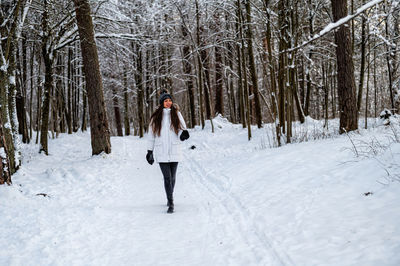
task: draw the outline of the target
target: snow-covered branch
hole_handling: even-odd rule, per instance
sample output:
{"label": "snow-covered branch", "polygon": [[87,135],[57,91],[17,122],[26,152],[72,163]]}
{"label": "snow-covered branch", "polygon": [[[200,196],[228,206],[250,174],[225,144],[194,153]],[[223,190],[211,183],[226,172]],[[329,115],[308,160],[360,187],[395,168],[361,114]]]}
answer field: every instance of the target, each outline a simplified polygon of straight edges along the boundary
{"label": "snow-covered branch", "polygon": [[368,3],[357,9],[355,13],[351,15],[349,15],[341,19],[336,22],[328,24],[325,28],[308,40],[304,42],[300,45],[296,47],[287,50],[286,52],[291,52],[299,49],[305,46],[322,37],[333,30],[347,23],[358,16],[365,11],[370,8],[384,1],[385,0],[373,0]]}

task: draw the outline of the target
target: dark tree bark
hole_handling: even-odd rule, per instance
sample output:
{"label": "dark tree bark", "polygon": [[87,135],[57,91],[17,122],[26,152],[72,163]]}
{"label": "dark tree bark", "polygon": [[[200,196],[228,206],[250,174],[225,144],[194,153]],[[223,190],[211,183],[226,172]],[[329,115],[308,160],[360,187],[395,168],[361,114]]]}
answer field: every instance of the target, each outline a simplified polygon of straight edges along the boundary
{"label": "dark tree bark", "polygon": [[[394,94],[393,87],[395,67],[394,66],[395,57],[396,51],[395,53],[395,48],[390,45],[386,45],[386,60],[387,66],[388,72],[387,70],[388,75],[389,87],[390,99],[391,107],[392,111],[395,111],[395,107]],[[389,39],[391,38],[391,33],[390,24],[389,19],[390,21],[390,15],[386,16],[385,24],[385,28],[386,38]]]}
{"label": "dark tree bark", "polygon": [[143,80],[143,66],[142,51],[139,43],[133,44],[131,45],[136,47],[135,52],[136,50],[136,67],[135,78],[137,90],[137,108],[138,116],[139,130],[138,134],[141,139],[144,135],[144,101]]}
{"label": "dark tree bark", "polygon": [[48,44],[50,36],[49,35],[48,15],[47,6],[47,0],[44,0],[44,11],[42,15],[42,30],[43,32],[41,48],[45,67],[45,78],[43,99],[41,115],[41,122],[40,145],[39,152],[43,152],[48,156],[48,130],[50,110],[50,94],[52,90],[53,82],[53,75],[52,71],[53,65],[53,56],[49,53],[53,53],[49,49],[49,44]]}
{"label": "dark tree bark", "polygon": [[[305,117],[298,92],[298,78],[297,67],[290,67],[288,71],[289,73],[289,79],[291,90],[292,98],[294,98],[296,104],[297,112],[300,122],[303,123],[305,122]],[[295,6],[295,10],[291,9],[291,36],[295,36],[294,41],[294,46],[296,47],[298,43],[299,35],[297,31],[299,27],[298,22],[299,21],[298,14],[298,4],[294,2]],[[289,59],[289,66],[296,66],[296,51],[293,51]],[[294,121],[294,107],[292,107],[293,113],[290,120]],[[292,48],[292,45],[289,47]]]}
{"label": "dark tree bark", "polygon": [[362,100],[362,96],[364,80],[365,68],[366,47],[367,38],[366,35],[366,19],[364,15],[362,15],[361,34],[361,57],[360,72],[360,76],[358,92],[357,103],[357,109],[358,113],[360,112]]}
{"label": "dark tree bark", "polygon": [[[192,128],[196,125],[195,111],[194,94],[194,90],[193,83],[191,75],[192,73],[192,69],[191,60],[192,58],[189,44],[186,43],[183,48],[183,71],[186,76],[185,81],[188,92],[189,103],[190,109],[190,114],[189,127]],[[189,34],[188,29],[187,30],[186,25],[182,25],[182,32],[184,39],[189,39]]]}
{"label": "dark tree bark", "polygon": [[[340,127],[339,132],[342,133],[358,129],[357,116],[357,108],[356,91],[352,53],[352,46],[350,31],[347,25],[342,25],[335,32],[335,37],[337,62],[338,84],[339,105],[340,111]],[[331,0],[333,17],[334,21],[335,22],[344,17],[347,16],[347,0]]]}
{"label": "dark tree bark", "polygon": [[203,130],[205,126],[205,124],[203,102],[203,90],[204,86],[203,71],[202,61],[201,59],[200,52],[197,50],[201,49],[201,45],[200,34],[201,31],[200,26],[200,12],[198,4],[198,0],[195,1],[196,11],[196,35],[197,55],[198,75],[199,100],[199,104],[200,120],[202,127]]}
{"label": "dark tree bark", "polygon": [[[241,57],[242,59],[240,45],[238,42],[236,45],[237,60],[238,72],[238,97],[239,103],[238,108],[239,106],[240,121],[242,124],[243,128],[247,127],[246,126],[245,110],[245,106],[243,94],[243,77],[242,64]],[[239,23],[237,20],[236,27],[237,34],[239,37]]]}
{"label": "dark tree bark", "polygon": [[42,88],[41,77],[42,61],[41,52],[38,48],[37,54],[38,62],[38,66],[37,85],[37,106],[36,111],[37,109],[36,122],[36,139],[35,143],[38,144],[39,140],[40,130],[41,108],[42,102],[41,104],[42,94]]}
{"label": "dark tree bark", "polygon": [[[192,58],[190,50],[190,45],[186,43],[183,47],[183,73],[184,73],[186,77],[185,78],[186,87],[188,91],[189,100],[190,114],[189,127],[192,128],[196,125],[196,114],[194,104],[194,92],[192,77],[191,78],[192,71],[192,67],[191,60]],[[185,39],[189,38],[189,34],[188,30],[185,25],[182,25],[182,32],[184,39]]]}
{"label": "dark tree bark", "polygon": [[[33,139],[33,118],[32,114],[33,102],[33,97],[34,85],[33,87],[34,81],[33,82],[34,78],[33,76],[34,70],[35,49],[33,44],[32,46],[31,52],[30,57],[31,55],[30,64],[30,93],[29,112],[29,135],[30,139]],[[40,75],[40,73],[37,74]]]}
{"label": "dark tree bark", "polygon": [[129,114],[129,106],[128,87],[127,76],[127,72],[125,69],[124,74],[123,80],[124,88],[124,124],[125,134],[126,136],[130,135],[130,131]]}
{"label": "dark tree bark", "polygon": [[[16,87],[16,97],[15,99],[16,103],[16,107],[18,122],[18,131],[22,136],[22,143],[29,143],[29,137],[27,125],[27,119],[25,107],[25,103],[26,97],[24,91],[25,91],[24,86],[25,86],[26,74],[23,73],[26,71],[26,66],[24,65],[22,70],[19,49],[17,45],[17,64]],[[21,61],[26,63],[26,55],[23,55],[24,58]],[[24,51],[24,45],[22,45],[23,49]]]}
{"label": "dark tree bark", "polygon": [[54,95],[53,102],[56,102],[53,106],[53,118],[54,128],[57,137],[64,129],[64,124],[63,113],[64,115],[63,107],[64,103],[63,94],[63,84],[62,79],[63,69],[62,64],[63,66],[63,57],[62,53],[57,55],[56,70],[56,78]]}
{"label": "dark tree bark", "polygon": [[[73,132],[77,132],[79,129],[79,116],[80,110],[79,106],[80,102],[80,93],[82,88],[83,80],[82,76],[83,74],[80,60],[74,60],[74,66],[73,71],[74,75],[73,78],[74,79],[73,88]],[[75,48],[76,52],[77,50],[76,54],[78,54],[78,47]]]}
{"label": "dark tree bark", "polygon": [[366,92],[365,107],[365,129],[367,129],[368,118],[369,108],[369,88],[370,70],[370,53],[371,55],[370,46],[368,42],[368,52],[367,63],[368,61],[367,70]]}
{"label": "dark tree bark", "polygon": [[286,132],[285,119],[285,115],[288,110],[286,110],[286,103],[287,99],[285,99],[286,94],[285,90],[287,78],[286,70],[287,64],[287,55],[286,51],[288,46],[288,42],[289,38],[287,33],[289,25],[287,19],[287,12],[286,1],[280,0],[278,4],[279,13],[278,17],[280,33],[279,38],[279,48],[280,54],[279,52],[278,73],[278,90],[279,88],[278,107],[279,123],[280,131],[277,133],[278,137],[278,143],[279,141],[281,133],[285,134]]}
{"label": "dark tree bark", "polygon": [[[217,35],[216,45],[214,50],[215,52],[215,107],[214,112],[219,114],[224,115],[224,108],[223,87],[223,67],[222,56],[223,50],[218,46],[222,44],[221,37],[221,36]],[[214,13],[215,29],[216,31],[220,31],[220,16],[219,12]]]}
{"label": "dark tree bark", "polygon": [[49,54],[47,54],[47,49],[45,43],[42,47],[45,69],[45,76],[44,89],[41,116],[40,151],[41,152],[43,151],[48,156],[48,129],[50,109],[50,93],[52,89],[53,81],[52,68],[53,64]]}
{"label": "dark tree bark", "polygon": [[73,84],[72,79],[72,61],[73,51],[71,47],[68,50],[68,60],[67,65],[68,63],[67,70],[67,99],[66,104],[67,102],[66,114],[67,126],[68,130],[68,134],[72,134],[72,104],[71,100],[72,96],[72,88]]}
{"label": "dark tree bark", "polygon": [[[209,59],[207,49],[205,48],[201,48],[200,54],[202,65],[202,69],[204,72],[204,86],[205,84],[204,91],[205,108],[206,112],[206,119],[210,120],[211,118],[211,107],[212,105],[210,97],[210,91],[211,87],[209,68]],[[202,45],[204,47],[206,45],[203,40]]]}
{"label": "dark tree bark", "polygon": [[112,90],[113,94],[113,106],[116,124],[117,131],[117,135],[119,136],[123,136],[122,125],[120,110],[118,98],[117,92],[114,83],[113,86]]}
{"label": "dark tree bark", "polygon": [[86,131],[87,129],[87,93],[85,87],[83,90],[83,95],[82,99],[83,103],[82,118],[82,123],[81,128],[82,132]]}
{"label": "dark tree bark", "polygon": [[[225,64],[228,68],[225,72],[225,78],[227,86],[228,102],[230,119],[232,123],[236,124],[238,119],[237,112],[235,95],[234,86],[234,82],[235,76],[233,70],[234,49],[233,42],[225,42],[225,48],[224,52]],[[227,23],[230,19],[230,12],[225,11],[225,32],[235,32],[231,28],[231,23]]]}
{"label": "dark tree bark", "polygon": [[247,69],[246,63],[244,35],[243,30],[243,19],[244,15],[243,14],[241,5],[240,0],[237,0],[236,3],[237,14],[238,18],[239,30],[239,38],[241,42],[241,64],[242,62],[241,68],[243,72],[242,74],[243,78],[243,100],[245,107],[245,113],[246,123],[248,131],[248,140],[251,140],[252,136],[251,127],[250,112],[251,112],[250,108],[249,95],[248,84],[247,73],[246,69]]}
{"label": "dark tree bark", "polygon": [[332,77],[330,79],[331,96],[332,100],[332,118],[335,118],[336,116],[336,88],[335,84],[336,78],[334,78],[333,71],[331,70],[335,68],[334,65],[329,64],[329,73],[332,73]]}
{"label": "dark tree bark", "polygon": [[254,97],[255,111],[256,120],[258,128],[262,128],[262,120],[261,109],[260,98],[259,94],[257,72],[255,64],[255,60],[253,48],[253,35],[251,25],[251,13],[250,0],[246,0],[246,14],[247,26],[246,30],[247,34],[248,56],[249,56],[250,72],[251,76],[253,93]]}
{"label": "dark tree bark", "polygon": [[105,106],[103,92],[103,87],[96,44],[95,42],[92,18],[90,14],[90,6],[88,0],[74,0],[77,21],[80,39],[84,70],[86,81],[86,85],[88,96],[90,123],[92,154],[100,154],[101,152],[110,153],[111,151],[110,134]]}
{"label": "dark tree bark", "polygon": [[[152,91],[152,86],[151,69],[152,65],[151,58],[152,53],[148,48],[146,51],[146,56],[145,63],[146,61],[145,81],[145,125],[149,124],[150,117],[152,113],[153,107]],[[126,82],[124,86],[128,90],[127,74],[125,74],[124,78],[124,82]],[[127,123],[129,124],[129,109],[127,106],[125,109],[127,113],[126,114],[128,121]],[[172,86],[172,82],[170,77],[169,76],[168,83],[169,90]],[[127,90],[125,94],[127,98],[128,96],[128,92]],[[145,127],[145,131],[147,131],[148,127]],[[171,67],[170,65],[168,69],[172,68]],[[169,60],[169,65],[171,60]]]}
{"label": "dark tree bark", "polygon": [[[311,88],[312,90],[311,83],[311,79],[309,63],[307,61],[306,66],[306,90],[304,108],[304,112],[305,116],[309,116],[309,112],[311,93]],[[313,5],[312,0],[308,0],[309,10],[309,15],[308,19],[309,23],[309,36],[313,36],[314,34],[313,23],[314,25],[314,10],[312,6]],[[308,56],[310,62],[312,59],[313,53],[313,49],[310,49]]]}

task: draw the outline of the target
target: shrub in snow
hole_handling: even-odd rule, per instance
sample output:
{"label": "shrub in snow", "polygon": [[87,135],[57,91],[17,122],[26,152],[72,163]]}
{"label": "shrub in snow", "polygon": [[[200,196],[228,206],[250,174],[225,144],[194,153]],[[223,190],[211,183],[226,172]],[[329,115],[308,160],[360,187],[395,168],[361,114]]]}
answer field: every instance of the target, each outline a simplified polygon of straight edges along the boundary
{"label": "shrub in snow", "polygon": [[385,108],[380,114],[380,120],[383,125],[390,125],[390,118],[392,115],[391,111]]}

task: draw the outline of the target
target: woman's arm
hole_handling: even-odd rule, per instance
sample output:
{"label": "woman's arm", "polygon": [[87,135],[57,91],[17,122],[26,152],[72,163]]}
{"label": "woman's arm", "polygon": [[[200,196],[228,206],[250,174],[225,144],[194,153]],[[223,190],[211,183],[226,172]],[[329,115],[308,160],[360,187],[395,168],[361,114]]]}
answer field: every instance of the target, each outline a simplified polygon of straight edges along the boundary
{"label": "woman's arm", "polygon": [[186,124],[182,115],[180,111],[178,111],[178,116],[181,124],[182,130],[179,131],[182,132],[180,131],[185,130],[187,129]]}
{"label": "woman's arm", "polygon": [[155,137],[153,133],[152,126],[151,127],[152,122],[150,120],[147,139],[147,150],[153,151],[154,147]]}
{"label": "woman's arm", "polygon": [[178,110],[178,116],[180,120],[182,129],[177,133],[179,133],[178,136],[182,142],[183,141],[184,141],[189,138],[189,132],[187,130],[186,124],[182,115]]}

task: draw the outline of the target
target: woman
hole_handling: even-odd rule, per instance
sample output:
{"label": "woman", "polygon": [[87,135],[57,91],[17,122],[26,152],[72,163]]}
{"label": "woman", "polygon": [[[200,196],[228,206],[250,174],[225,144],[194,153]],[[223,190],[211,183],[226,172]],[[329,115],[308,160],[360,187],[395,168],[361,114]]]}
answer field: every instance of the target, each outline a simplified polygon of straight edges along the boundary
{"label": "woman", "polygon": [[147,162],[151,165],[156,161],[160,166],[164,179],[164,185],[168,203],[168,213],[172,213],[174,210],[173,193],[175,184],[175,180],[178,163],[182,158],[180,147],[180,141],[183,141],[189,138],[189,134],[186,129],[186,125],[182,115],[179,111],[178,105],[173,104],[171,95],[164,91],[160,94],[159,102],[159,106],[156,111],[152,114],[149,126],[149,130],[148,151],[146,157]]}

